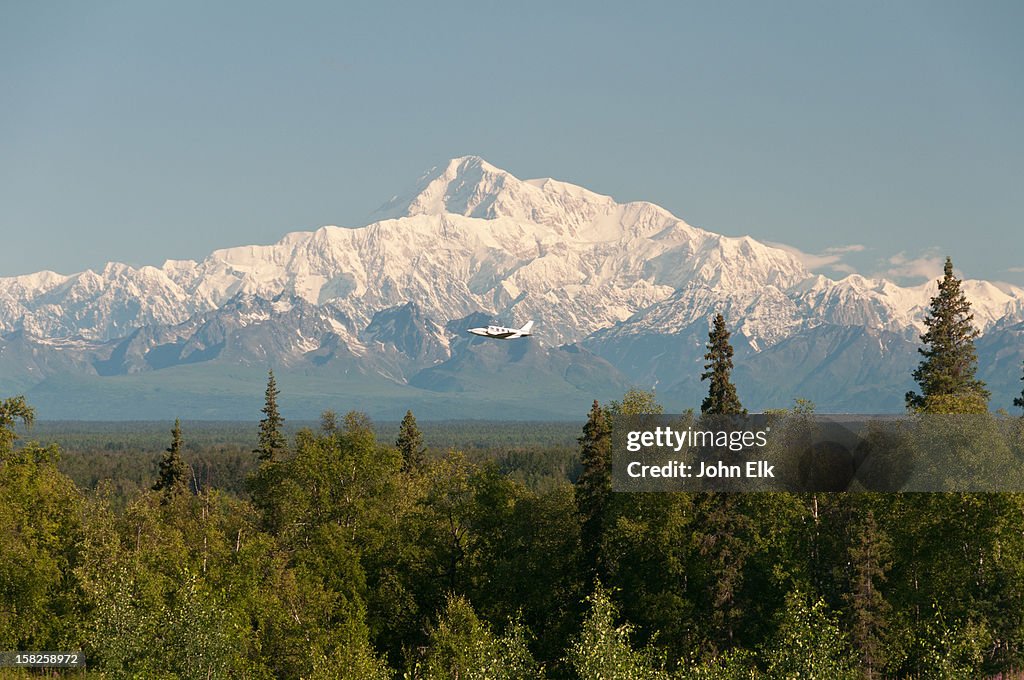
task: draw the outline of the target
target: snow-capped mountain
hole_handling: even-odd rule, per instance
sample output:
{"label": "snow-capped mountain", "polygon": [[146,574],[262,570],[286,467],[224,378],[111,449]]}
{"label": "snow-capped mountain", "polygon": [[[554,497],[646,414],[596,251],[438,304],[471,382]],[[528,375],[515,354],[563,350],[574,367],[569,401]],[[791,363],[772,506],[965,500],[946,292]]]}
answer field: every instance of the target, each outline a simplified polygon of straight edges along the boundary
{"label": "snow-capped mountain", "polygon": [[[618,387],[625,379],[668,387],[701,356],[709,315],[721,310],[745,344],[742,361],[780,371],[801,355],[787,348],[815,340],[822,348],[847,337],[820,360],[833,362],[844,346],[879,347],[879,370],[909,376],[905,350],[915,344],[936,282],[909,287],[853,275],[837,281],[807,271],[795,254],[748,237],[726,237],[692,226],[650,202],[624,203],[554,179],[521,180],[477,157],[463,157],[431,170],[410,190],[388,201],[365,227],[328,227],[287,234],[278,243],[218,249],[201,261],[167,261],[161,268],[109,264],[101,271],[66,275],[44,272],[0,280],[0,388],[33,384],[67,371],[102,376],[129,375],[206,362],[276,366],[315,373],[336,367],[406,387],[473,384],[455,377],[497,365],[469,359],[491,350],[467,344],[453,330],[474,314],[510,325],[536,319],[534,341],[545,358],[532,361],[533,370],[559,373],[562,387],[576,385],[566,371],[606,372],[606,377],[583,382]],[[981,330],[1003,328],[1024,320],[1024,289],[967,280],[964,285]],[[870,374],[830,380],[847,394],[870,393]],[[565,360],[558,347],[576,342],[584,353]],[[686,358],[685,367],[658,361],[657,356]],[[17,366],[31,355],[35,374]],[[817,393],[811,378],[799,396]],[[690,399],[692,388],[680,389],[681,399]]]}

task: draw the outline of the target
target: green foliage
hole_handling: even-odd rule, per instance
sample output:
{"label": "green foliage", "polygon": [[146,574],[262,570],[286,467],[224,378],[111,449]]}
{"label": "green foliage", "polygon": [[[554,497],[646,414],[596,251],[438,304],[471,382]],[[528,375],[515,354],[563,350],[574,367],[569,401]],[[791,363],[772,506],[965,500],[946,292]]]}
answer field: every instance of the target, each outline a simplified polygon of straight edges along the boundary
{"label": "green foliage", "polygon": [[627,624],[616,625],[617,611],[609,592],[598,583],[594,593],[588,599],[590,610],[584,620],[580,635],[569,648],[567,658],[568,664],[580,680],[649,680],[666,679],[670,676],[664,669],[664,662],[653,649],[636,650],[631,646],[630,637],[633,628]]}
{"label": "green foliage", "polygon": [[504,635],[499,636],[492,632],[489,626],[478,618],[469,602],[463,597],[449,595],[436,625],[431,628],[425,659],[408,672],[406,678],[428,678],[432,680],[524,680],[543,677],[527,646],[528,632],[520,623],[511,620]]}
{"label": "green foliage", "polygon": [[[81,495],[70,481],[55,468],[58,453],[55,447],[44,448],[33,442],[21,449],[0,448],[0,649],[10,650],[59,648],[61,643],[73,636],[77,623],[74,613],[77,605],[77,592],[67,578],[79,560],[77,545],[82,532]],[[1,448],[14,439],[6,421],[0,424]],[[6,414],[19,411],[30,419],[31,410],[11,409]]]}
{"label": "green foliage", "polygon": [[444,607],[450,594],[461,594],[473,602],[477,613],[496,626],[513,617],[532,628],[545,631],[543,638],[533,643],[546,660],[559,657],[576,625],[575,614],[581,596],[578,584],[579,554],[579,531],[571,486],[567,482],[553,483],[536,492],[504,473],[492,462],[475,464],[456,451],[428,463],[423,475],[399,475],[399,489],[391,511],[397,517],[392,539],[368,573],[371,589],[370,625],[379,643],[395,661],[404,656],[402,649],[427,643],[421,636],[423,618]]}
{"label": "green foliage", "polygon": [[813,414],[816,410],[816,406],[814,402],[810,400],[802,398],[795,398],[792,412],[797,415],[808,415]]}
{"label": "green foliage", "polygon": [[730,335],[723,315],[719,312],[714,318],[707,345],[708,351],[703,358],[709,362],[703,366],[705,370],[700,377],[702,381],[710,379],[708,396],[701,403],[701,414],[728,415],[737,415],[746,413],[740,402],[735,387],[731,381],[734,351],[729,341]]}
{"label": "green foliage", "polygon": [[[252,499],[233,490],[256,459],[208,433],[175,446],[196,467],[201,493],[167,494],[148,490],[147,476],[165,444],[155,434],[148,450],[59,454],[55,447],[18,447],[12,428],[32,413],[23,400],[4,402],[0,451],[0,649],[84,648],[91,670],[105,677],[393,678],[392,667],[404,669],[408,677],[538,677],[639,678],[988,677],[1024,665],[1024,496],[1015,494],[611,494],[601,467],[607,463],[608,410],[596,405],[579,444],[589,463],[580,469],[564,443],[549,448],[478,445],[425,461],[422,474],[403,474],[403,457],[394,446],[380,445],[376,427],[362,413],[328,419],[296,432],[293,445],[262,463],[252,477]],[[948,420],[915,430],[913,446],[930,450],[942,442],[970,475],[1024,454],[1024,420],[1001,418]],[[798,403],[779,426],[778,443],[796,448],[813,433],[812,406]],[[636,392],[614,406],[618,413],[656,410],[653,394]],[[69,458],[92,490],[83,493],[60,471]],[[482,442],[485,434],[473,423],[452,439]],[[397,428],[385,429],[384,442],[393,441]]]}
{"label": "green foliage", "polygon": [[336,411],[328,409],[321,413],[320,424],[320,432],[325,435],[330,436],[334,435],[339,430]]}
{"label": "green foliage", "polygon": [[923,676],[940,680],[957,680],[968,677],[979,677],[983,673],[981,669],[986,647],[990,646],[993,641],[991,633],[981,624],[974,620],[948,622],[940,607],[934,607],[931,620],[926,622],[921,635],[916,638],[916,655],[919,660],[919,669]]}
{"label": "green foliage", "polygon": [[77,604],[77,594],[66,578],[79,559],[77,545],[81,535],[81,495],[72,482],[57,471],[58,449],[30,443],[19,450],[14,448],[17,437],[13,427],[19,421],[28,426],[35,420],[33,410],[21,396],[0,401],[0,649],[12,650],[58,648],[62,642],[73,637],[77,623],[73,615]]}
{"label": "green foliage", "polygon": [[622,611],[627,618],[639,627],[639,634],[670,646],[686,649],[695,647],[700,633],[694,630],[700,616],[699,579],[700,562],[694,542],[694,532],[699,529],[694,514],[694,496],[690,494],[615,494],[608,527],[602,544],[606,555],[606,578],[618,591],[630,594],[622,603]]}
{"label": "green foliage", "polygon": [[974,415],[919,415],[906,425],[905,429],[909,434],[907,447],[911,452],[915,462],[912,481],[921,488],[943,491],[963,491],[966,483],[977,489],[1024,488],[1020,460],[1015,457],[1012,450],[1012,432],[1007,421],[986,412]]}
{"label": "green foliage", "polygon": [[988,408],[987,393],[983,394],[972,391],[954,394],[939,394],[927,396],[915,403],[919,403],[921,412],[932,414],[952,415],[959,414],[988,414]]}
{"label": "green foliage", "polygon": [[395,675],[385,662],[376,656],[372,648],[361,639],[357,644],[335,646],[328,654],[317,654],[313,661],[312,671],[307,677],[311,680],[391,680]]}
{"label": "green foliage", "polygon": [[92,593],[96,606],[91,615],[91,624],[86,640],[89,656],[113,677],[163,677],[192,678],[227,677],[244,673],[250,677],[270,677],[246,659],[246,628],[237,611],[224,607],[215,595],[207,591],[198,576],[187,573],[171,594],[162,595],[152,573],[139,566],[122,563],[101,581],[97,581],[98,590]]}
{"label": "green foliage", "polygon": [[726,649],[734,647],[736,634],[744,615],[745,600],[741,596],[747,563],[757,546],[754,539],[755,527],[753,516],[745,511],[743,498],[736,494],[722,493],[696,494],[694,537],[701,564],[706,565],[701,585],[711,610],[706,613],[714,624],[709,636],[713,649]]}
{"label": "green foliage", "polygon": [[185,492],[188,488],[189,478],[189,468],[182,458],[183,442],[180,421],[176,419],[172,433],[172,443],[166,450],[165,454],[160,463],[158,479],[153,486],[153,490],[162,491],[169,494]]}
{"label": "green foliage", "polygon": [[576,504],[581,520],[581,537],[583,548],[583,557],[588,569],[596,571],[599,561],[600,544],[604,529],[605,510],[611,493],[611,426],[608,415],[595,399],[579,441],[582,470],[575,487]]}
{"label": "green foliage", "polygon": [[867,506],[855,521],[850,523],[850,538],[847,550],[849,557],[849,585],[842,598],[848,603],[851,641],[858,655],[860,666],[868,678],[874,677],[877,669],[885,666],[886,658],[886,644],[885,635],[889,622],[891,607],[881,590],[892,564],[891,555],[891,543],[876,521],[873,509]]}
{"label": "green foliage", "polygon": [[664,414],[664,409],[656,400],[655,394],[651,391],[647,391],[636,388],[631,388],[626,393],[621,401],[613,400],[608,407],[609,414],[613,416],[626,416],[650,414]]}
{"label": "green foliage", "polygon": [[438,592],[463,590],[467,584],[466,566],[472,555],[471,536],[471,524],[475,507],[471,482],[472,466],[459,452],[451,452],[430,468],[426,492],[421,503],[421,508],[424,532],[421,537],[429,553],[435,585]]}
{"label": "green foliage", "polygon": [[9,451],[18,437],[14,429],[16,422],[20,420],[26,427],[31,426],[34,421],[34,410],[26,402],[24,396],[19,396],[4,399],[0,404],[0,454]]}
{"label": "green foliage", "polygon": [[682,666],[673,677],[679,680],[755,680],[762,677],[757,668],[755,654],[745,650],[734,650],[706,660],[691,661]]}
{"label": "green foliage", "polygon": [[[966,412],[978,414],[979,403],[986,407],[990,394],[985,388],[984,383],[976,378],[977,358],[974,341],[981,333],[972,325],[973,315],[970,311],[970,304],[961,288],[961,281],[954,276],[951,259],[947,257],[943,277],[938,283],[938,294],[931,299],[930,310],[924,321],[928,329],[920,338],[926,346],[918,350],[923,359],[912,375],[920,387],[921,393],[908,392],[905,397],[908,409],[936,413]],[[962,411],[950,410],[958,407],[966,409]]]}
{"label": "green foliage", "polygon": [[287,443],[283,431],[284,419],[280,414],[277,403],[277,398],[280,394],[272,370],[268,374],[268,380],[265,395],[265,404],[262,410],[264,417],[260,422],[258,446],[254,451],[261,461],[273,461],[281,457],[286,449]]}
{"label": "green foliage", "polygon": [[401,423],[398,437],[395,444],[402,456],[404,471],[421,471],[425,465],[423,437],[417,425],[415,417],[410,409],[404,417]]}
{"label": "green foliage", "polygon": [[[1019,664],[1019,638],[1024,622],[1024,610],[1020,607],[1024,586],[1020,556],[1024,554],[1024,538],[1019,530],[1024,499],[1020,494],[947,494],[904,494],[891,499],[886,516],[878,516],[893,542],[893,565],[889,573],[887,599],[892,603],[895,619],[898,612],[905,619],[897,631],[904,639],[900,646],[908,657],[904,665],[927,676],[930,640],[946,629],[985,631],[992,643],[983,646],[985,668],[1005,668]],[[929,612],[936,611],[937,606],[942,612],[928,623]]]}
{"label": "green foliage", "polygon": [[795,590],[787,596],[784,610],[780,614],[777,621],[777,630],[771,642],[764,647],[763,654],[767,661],[768,677],[779,680],[816,680],[822,678],[841,680],[858,678],[847,642],[840,629],[836,617],[821,598],[813,600],[800,590]]}
{"label": "green foliage", "polygon": [[544,630],[544,638],[533,643],[536,651],[546,659],[554,659],[561,655],[570,636],[576,632],[576,615],[583,593],[579,578],[579,528],[571,485],[563,483],[535,493],[499,472],[495,465],[483,465],[473,470],[469,482],[473,498],[469,526],[469,559],[466,565],[467,591],[482,616],[495,623],[501,623],[513,615],[532,630]]}

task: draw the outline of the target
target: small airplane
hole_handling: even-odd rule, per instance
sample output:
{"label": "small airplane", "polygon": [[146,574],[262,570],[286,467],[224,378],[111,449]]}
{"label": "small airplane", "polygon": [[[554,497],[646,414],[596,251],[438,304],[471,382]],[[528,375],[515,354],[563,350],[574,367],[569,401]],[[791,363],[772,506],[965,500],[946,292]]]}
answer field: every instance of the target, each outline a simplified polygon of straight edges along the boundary
{"label": "small airplane", "polygon": [[533,323],[532,319],[519,329],[514,329],[498,326],[492,326],[468,329],[468,333],[484,337],[499,339],[515,339],[530,336]]}

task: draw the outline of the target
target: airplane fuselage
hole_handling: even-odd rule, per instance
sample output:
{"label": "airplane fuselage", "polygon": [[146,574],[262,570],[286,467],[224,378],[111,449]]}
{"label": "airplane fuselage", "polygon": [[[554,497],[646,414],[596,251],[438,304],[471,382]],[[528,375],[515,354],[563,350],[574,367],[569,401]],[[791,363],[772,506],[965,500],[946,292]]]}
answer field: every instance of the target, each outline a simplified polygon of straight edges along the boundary
{"label": "airplane fuselage", "polygon": [[531,336],[530,332],[533,322],[529,321],[523,328],[518,329],[508,328],[500,326],[491,326],[468,329],[468,332],[478,336],[496,339],[514,339]]}

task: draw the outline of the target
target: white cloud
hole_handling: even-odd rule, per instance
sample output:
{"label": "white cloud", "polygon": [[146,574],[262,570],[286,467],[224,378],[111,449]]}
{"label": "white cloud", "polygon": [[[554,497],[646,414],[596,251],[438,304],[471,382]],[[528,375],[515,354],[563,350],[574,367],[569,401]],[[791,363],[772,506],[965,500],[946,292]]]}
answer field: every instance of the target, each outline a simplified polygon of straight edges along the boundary
{"label": "white cloud", "polygon": [[840,255],[855,252],[862,252],[866,250],[866,246],[859,244],[850,244],[846,245],[827,248],[824,252],[827,254],[833,254]]}
{"label": "white cloud", "polygon": [[1005,271],[1012,273],[1024,273],[1024,267],[1014,266],[1015,267],[1010,267]]}
{"label": "white cloud", "polygon": [[851,244],[826,248],[821,254],[807,253],[787,244],[764,242],[768,245],[785,251],[795,256],[800,260],[804,267],[811,271],[826,269],[848,274],[855,273],[855,268],[842,261],[844,256],[850,253],[858,253],[866,250],[866,246],[859,244]]}
{"label": "white cloud", "polygon": [[856,273],[856,269],[852,266],[844,263],[836,264],[830,266],[831,269],[848,275]]}
{"label": "white cloud", "polygon": [[940,279],[943,274],[945,259],[936,248],[930,248],[916,257],[908,256],[905,252],[901,252],[887,259],[888,268],[879,274],[888,279],[901,279],[918,281]]}

